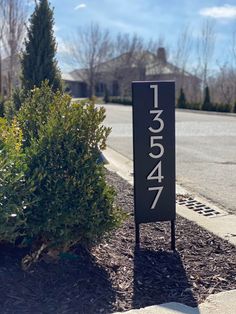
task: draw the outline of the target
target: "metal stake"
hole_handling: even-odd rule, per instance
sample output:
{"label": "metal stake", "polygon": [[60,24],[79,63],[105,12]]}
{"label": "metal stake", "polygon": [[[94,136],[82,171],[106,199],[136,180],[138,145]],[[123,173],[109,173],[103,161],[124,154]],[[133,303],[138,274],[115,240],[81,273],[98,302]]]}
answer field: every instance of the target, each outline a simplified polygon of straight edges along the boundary
{"label": "metal stake", "polygon": [[175,220],[172,220],[171,223],[171,248],[174,252],[176,248],[175,247]]}
{"label": "metal stake", "polygon": [[140,241],[140,230],[139,225],[137,222],[135,225],[135,242],[137,247],[139,247]]}

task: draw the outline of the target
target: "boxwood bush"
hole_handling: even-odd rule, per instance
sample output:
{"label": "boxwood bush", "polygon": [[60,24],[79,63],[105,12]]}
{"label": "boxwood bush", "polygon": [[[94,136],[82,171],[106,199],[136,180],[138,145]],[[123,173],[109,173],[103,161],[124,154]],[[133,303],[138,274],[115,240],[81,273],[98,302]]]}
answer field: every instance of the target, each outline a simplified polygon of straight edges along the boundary
{"label": "boxwood bush", "polygon": [[[114,205],[114,190],[106,182],[104,165],[98,162],[100,151],[106,147],[106,140],[111,130],[102,125],[105,115],[105,109],[97,109],[93,103],[71,103],[71,98],[58,92],[55,95],[45,82],[42,87],[33,90],[22,106],[16,119],[22,134],[21,150],[24,162],[22,169],[24,178],[21,183],[24,187],[23,191],[27,191],[20,200],[16,197],[16,208],[18,203],[27,205],[21,206],[21,216],[24,223],[18,226],[19,234],[15,236],[23,237],[23,243],[33,243],[36,249],[44,248],[49,249],[55,248],[60,251],[66,251],[77,243],[88,245],[95,243],[110,231],[119,225],[125,217],[124,213]],[[9,207],[6,211],[14,213]],[[16,182],[17,188],[21,186]]]}
{"label": "boxwood bush", "polygon": [[9,126],[6,119],[0,117],[0,241],[15,243],[16,239],[24,235],[25,222],[24,210],[28,204],[27,199],[29,194],[26,187],[24,174],[25,166],[25,160],[22,148],[22,132],[15,118]]}

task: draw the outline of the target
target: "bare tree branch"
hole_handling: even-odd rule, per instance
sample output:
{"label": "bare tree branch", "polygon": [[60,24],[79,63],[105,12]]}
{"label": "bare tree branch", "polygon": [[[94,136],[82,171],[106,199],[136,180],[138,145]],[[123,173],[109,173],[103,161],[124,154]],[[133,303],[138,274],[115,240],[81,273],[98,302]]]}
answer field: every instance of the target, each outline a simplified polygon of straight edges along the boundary
{"label": "bare tree branch", "polygon": [[202,80],[202,86],[204,89],[207,85],[210,65],[214,52],[215,42],[216,35],[215,34],[215,29],[214,24],[212,20],[206,20],[202,25],[200,37],[198,39],[197,50],[199,67],[198,65],[199,71],[199,75],[201,76]]}
{"label": "bare tree branch", "polygon": [[109,31],[101,29],[98,24],[91,23],[88,28],[79,28],[74,35],[72,40],[68,43],[69,51],[72,56],[74,60],[78,65],[81,71],[77,72],[81,74],[81,79],[85,80],[89,87],[89,94],[90,96],[94,95],[96,83],[98,82],[101,65],[108,60],[111,56],[111,41]]}
{"label": "bare tree branch", "polygon": [[27,17],[27,9],[26,2],[21,0],[1,0],[0,4],[1,14],[1,19],[4,26],[2,27],[3,35],[1,39],[2,41],[3,54],[7,57],[9,57],[8,83],[8,94],[11,95],[12,90],[15,80],[18,75],[16,67],[17,65],[18,54],[22,46],[22,43],[25,30],[25,24]]}

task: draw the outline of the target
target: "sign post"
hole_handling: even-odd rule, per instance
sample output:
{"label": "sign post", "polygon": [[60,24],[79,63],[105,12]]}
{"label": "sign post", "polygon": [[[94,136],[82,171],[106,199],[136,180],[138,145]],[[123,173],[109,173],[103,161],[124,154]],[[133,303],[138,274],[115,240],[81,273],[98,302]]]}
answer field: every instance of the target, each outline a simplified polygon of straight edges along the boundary
{"label": "sign post", "polygon": [[144,223],[163,221],[171,221],[171,248],[175,251],[175,219],[176,215],[175,200],[175,83],[172,81],[154,81],[152,82],[132,82],[132,88],[133,110],[133,138],[134,160],[134,195],[135,213],[136,235],[136,243],[138,246],[140,241],[139,232],[139,224]]}

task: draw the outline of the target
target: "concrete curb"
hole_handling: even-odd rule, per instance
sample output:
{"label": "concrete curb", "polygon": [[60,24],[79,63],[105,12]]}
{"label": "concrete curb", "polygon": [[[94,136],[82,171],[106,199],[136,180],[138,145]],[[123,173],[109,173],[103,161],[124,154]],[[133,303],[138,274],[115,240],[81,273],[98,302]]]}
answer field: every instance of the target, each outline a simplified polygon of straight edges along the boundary
{"label": "concrete curb", "polygon": [[219,115],[217,116],[221,115],[226,116],[236,117],[236,113],[224,112],[208,111],[200,110],[186,109],[176,108],[176,111],[188,112],[201,114],[210,115]]}
{"label": "concrete curb", "polygon": [[[178,314],[182,313],[189,314],[232,314],[236,313],[235,305],[236,295],[236,290],[231,290],[233,291],[228,291],[219,293],[208,297],[205,302],[194,308],[178,303],[173,302],[169,303],[162,304],[139,309],[129,310],[131,311],[122,312],[122,314]],[[121,314],[121,312],[116,312],[112,314]]]}
{"label": "concrete curb", "polygon": [[[189,109],[175,108],[175,110],[185,112],[197,113],[201,114],[212,115],[218,115],[229,116],[236,117],[236,113],[228,112],[221,112],[211,111],[197,110]],[[130,107],[133,105],[126,105],[118,103],[107,103],[108,106],[109,105],[113,105],[130,106]],[[105,107],[106,105],[106,104],[101,104]]]}
{"label": "concrete curb", "polygon": [[[156,305],[140,309],[136,309],[124,312],[116,312],[112,314],[178,314],[182,313],[189,314],[236,314],[236,290],[233,290],[211,295],[206,299],[206,301],[195,308],[190,307],[183,304],[172,302],[159,305]],[[205,229],[218,236],[229,241],[232,244],[236,245],[236,216],[227,214],[228,215],[213,218],[209,218],[202,216],[197,213],[190,210],[181,205],[177,205],[177,213],[187,219],[193,221]],[[133,184],[133,162],[119,153],[108,147],[103,153],[105,157],[110,163],[106,166],[108,170],[115,172],[131,184]],[[180,186],[176,185],[177,194],[190,194],[187,190]]]}

